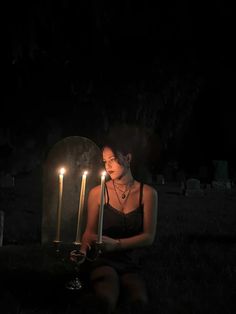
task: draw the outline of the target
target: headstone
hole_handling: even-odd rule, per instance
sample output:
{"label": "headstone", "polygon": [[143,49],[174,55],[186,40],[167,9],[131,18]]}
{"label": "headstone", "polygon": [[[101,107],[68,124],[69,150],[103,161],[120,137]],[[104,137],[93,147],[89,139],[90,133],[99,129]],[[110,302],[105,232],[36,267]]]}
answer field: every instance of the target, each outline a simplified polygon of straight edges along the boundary
{"label": "headstone", "polygon": [[198,177],[199,177],[201,181],[206,182],[207,182],[207,181],[209,177],[209,172],[207,166],[201,165],[198,170]]}
{"label": "headstone", "polygon": [[229,179],[228,170],[228,162],[225,160],[213,160],[214,170],[214,179],[212,182],[212,188],[218,191],[223,191],[231,189],[231,183]]}
{"label": "headstone", "polygon": [[180,194],[184,195],[186,190],[186,186],[185,181],[181,181],[180,184]]}
{"label": "headstone", "polygon": [[158,185],[162,185],[165,184],[165,180],[163,175],[162,174],[158,174],[156,177],[156,182]]}
{"label": "headstone", "polygon": [[217,181],[227,181],[229,180],[228,171],[228,162],[225,160],[213,160],[214,170],[214,180]]}
{"label": "headstone", "polygon": [[229,181],[217,181],[213,180],[212,183],[212,188],[215,190],[219,191],[223,191],[230,190],[231,188],[231,182]]}
{"label": "headstone", "polygon": [[0,211],[0,247],[2,246],[3,242],[3,238],[4,224],[4,212],[2,211]]}
{"label": "headstone", "polygon": [[186,181],[186,176],[184,171],[180,169],[179,169],[176,174],[176,179],[178,183],[179,181],[180,185],[181,183]]}
{"label": "headstone", "polygon": [[204,194],[203,190],[201,189],[200,182],[198,179],[194,178],[191,178],[186,181],[186,186],[185,195],[188,196],[203,196]]}
{"label": "headstone", "polygon": [[179,166],[178,161],[174,160],[170,160],[172,161],[168,161],[166,165],[163,170],[163,174],[166,180],[166,182],[176,182],[177,180],[177,173],[179,170]]}
{"label": "headstone", "polygon": [[7,174],[1,173],[0,176],[0,187],[5,188],[13,188],[14,186],[14,178],[11,174]]}
{"label": "headstone", "polygon": [[[100,174],[102,169],[101,152],[97,145],[88,138],[77,136],[72,136],[64,139],[55,144],[48,155],[43,168],[43,206],[42,229],[41,241],[44,243],[53,242],[56,236],[57,214],[59,187],[58,181],[60,168],[64,167],[66,171],[63,178],[63,188],[61,212],[61,224],[60,241],[67,243],[71,243],[75,241],[76,237],[77,219],[81,184],[81,180],[84,170],[88,171],[86,183],[85,204],[85,209],[84,216],[86,216],[87,195],[90,189],[100,183]],[[86,223],[84,219],[83,229]]]}
{"label": "headstone", "polygon": [[163,174],[166,180],[166,183],[169,183],[174,181],[174,175],[172,167],[168,164],[167,164],[163,170]]}

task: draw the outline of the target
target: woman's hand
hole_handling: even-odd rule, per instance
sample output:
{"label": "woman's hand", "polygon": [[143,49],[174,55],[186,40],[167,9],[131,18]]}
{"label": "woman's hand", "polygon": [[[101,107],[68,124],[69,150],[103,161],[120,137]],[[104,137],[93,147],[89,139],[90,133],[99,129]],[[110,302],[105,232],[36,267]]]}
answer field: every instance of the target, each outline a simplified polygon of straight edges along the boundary
{"label": "woman's hand", "polygon": [[93,243],[97,237],[97,235],[92,233],[87,233],[83,235],[82,242],[80,249],[74,250],[70,252],[70,260],[73,262],[79,263],[83,263],[86,258],[87,252],[90,251],[93,244]]}
{"label": "woman's hand", "polygon": [[116,239],[111,238],[107,236],[102,236],[102,250],[106,251],[108,252],[117,250],[118,246],[120,246],[120,241]]}
{"label": "woman's hand", "polygon": [[80,250],[82,252],[86,255],[87,253],[87,251],[91,250],[91,248],[94,242],[96,242],[97,236],[98,235],[94,233],[90,233],[86,232],[88,233],[84,233],[82,240],[82,242]]}
{"label": "woman's hand", "polygon": [[86,257],[86,255],[82,252],[78,250],[74,250],[70,252],[70,259],[71,261],[76,263],[79,264],[83,263],[85,261]]}

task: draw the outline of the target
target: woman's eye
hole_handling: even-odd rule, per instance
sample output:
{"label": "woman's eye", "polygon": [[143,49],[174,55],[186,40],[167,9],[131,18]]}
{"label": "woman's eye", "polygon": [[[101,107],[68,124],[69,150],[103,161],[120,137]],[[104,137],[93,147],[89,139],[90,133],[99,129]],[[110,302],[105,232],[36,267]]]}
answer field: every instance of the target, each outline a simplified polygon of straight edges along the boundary
{"label": "woman's eye", "polygon": [[118,158],[114,157],[110,159],[111,164],[112,163],[117,162],[117,159]]}
{"label": "woman's eye", "polygon": [[104,165],[108,164],[112,164],[118,160],[114,157],[111,158],[107,161],[103,160]]}

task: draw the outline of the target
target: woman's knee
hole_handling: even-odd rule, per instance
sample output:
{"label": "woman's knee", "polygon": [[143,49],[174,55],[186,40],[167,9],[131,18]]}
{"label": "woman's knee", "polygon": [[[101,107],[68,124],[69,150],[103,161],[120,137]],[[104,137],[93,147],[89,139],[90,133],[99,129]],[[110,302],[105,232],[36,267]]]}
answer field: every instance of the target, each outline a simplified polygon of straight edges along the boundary
{"label": "woman's knee", "polygon": [[132,273],[128,273],[123,275],[122,280],[122,285],[123,285],[126,298],[130,304],[132,309],[134,313],[142,313],[142,310],[146,309],[149,303],[149,300],[147,288],[143,279],[138,274]]}
{"label": "woman's knee", "polygon": [[142,295],[142,296],[140,295],[135,298],[131,299],[130,302],[131,313],[134,314],[142,313],[146,313],[147,310],[149,306],[149,301],[147,297]]}
{"label": "woman's knee", "polygon": [[110,313],[114,311],[116,307],[117,303],[117,299],[114,295],[110,294],[102,293],[100,293],[96,295],[96,297],[98,308],[99,309],[101,313]]}
{"label": "woman's knee", "polygon": [[90,279],[92,283],[101,282],[107,282],[117,284],[119,280],[119,278],[117,272],[112,267],[108,266],[100,266],[92,271],[90,275]]}
{"label": "woman's knee", "polygon": [[119,278],[115,270],[112,268],[108,266],[105,266],[101,267],[97,268],[99,269],[95,269],[91,275],[91,282],[95,293],[96,299],[98,306],[99,307],[101,312],[105,313],[109,313],[113,311],[115,309],[119,295]]}
{"label": "woman's knee", "polygon": [[146,294],[136,294],[138,295],[133,295],[131,299],[130,300],[131,303],[135,305],[137,305],[135,304],[142,306],[140,307],[144,307],[148,305],[149,301],[149,300]]}

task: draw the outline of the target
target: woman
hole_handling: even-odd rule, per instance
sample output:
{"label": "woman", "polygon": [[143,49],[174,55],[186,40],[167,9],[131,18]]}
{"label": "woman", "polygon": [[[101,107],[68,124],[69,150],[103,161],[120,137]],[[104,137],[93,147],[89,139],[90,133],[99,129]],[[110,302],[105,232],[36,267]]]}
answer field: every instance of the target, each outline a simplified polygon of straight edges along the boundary
{"label": "woman", "polygon": [[[132,154],[111,144],[104,146],[102,153],[105,169],[110,178],[106,183],[105,192],[105,198],[103,226],[103,238],[102,253],[95,261],[90,263],[90,282],[102,308],[102,313],[111,313],[116,307],[120,294],[128,298],[132,309],[136,313],[148,304],[148,295],[146,287],[142,278],[138,272],[139,268],[138,261],[135,261],[135,251],[142,247],[150,246],[154,239],[156,230],[157,212],[157,193],[155,189],[150,186],[137,181],[133,177],[130,166],[132,159]],[[97,233],[98,217],[100,205],[100,186],[96,186],[90,192],[88,198],[88,213],[86,230],[83,235],[81,250],[84,254],[89,254],[89,249],[97,239]],[[76,260],[76,254],[72,254],[72,259]]]}

